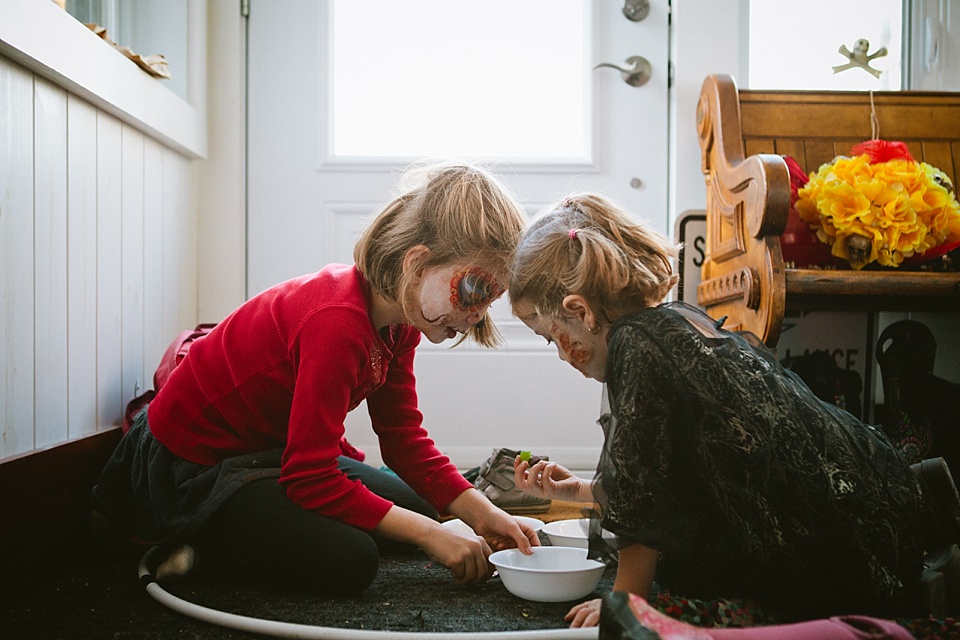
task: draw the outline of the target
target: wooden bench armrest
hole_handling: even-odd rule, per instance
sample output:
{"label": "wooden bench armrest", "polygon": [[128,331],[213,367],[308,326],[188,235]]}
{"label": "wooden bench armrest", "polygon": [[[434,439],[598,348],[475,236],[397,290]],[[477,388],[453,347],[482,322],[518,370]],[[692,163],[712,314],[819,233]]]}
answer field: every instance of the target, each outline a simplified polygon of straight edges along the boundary
{"label": "wooden bench armrest", "polygon": [[702,171],[714,185],[713,194],[722,205],[721,211],[727,214],[738,209],[742,210],[746,233],[755,238],[770,235],[780,236],[785,229],[790,202],[790,179],[786,164],[781,156],[774,154],[758,154],[745,157],[740,126],[740,114],[738,92],[735,84],[730,76],[710,76],[705,82],[697,112],[699,137],[702,154]]}
{"label": "wooden bench armrest", "polygon": [[698,302],[717,316],[728,316],[728,326],[734,329],[752,331],[761,337],[772,332],[778,333],[783,313],[783,286],[770,278],[773,273],[782,273],[783,267],[778,238],[786,226],[790,200],[790,182],[788,169],[782,157],[772,154],[759,154],[745,157],[740,128],[739,101],[736,85],[729,76],[709,76],[703,85],[697,114],[702,165],[707,187],[707,217],[706,260],[703,267],[701,284],[698,288]]}

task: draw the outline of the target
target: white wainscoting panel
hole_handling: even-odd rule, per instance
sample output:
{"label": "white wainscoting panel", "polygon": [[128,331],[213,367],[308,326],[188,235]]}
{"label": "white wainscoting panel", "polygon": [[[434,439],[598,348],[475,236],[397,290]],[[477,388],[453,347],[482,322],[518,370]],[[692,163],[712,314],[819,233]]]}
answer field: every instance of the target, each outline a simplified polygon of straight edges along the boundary
{"label": "white wainscoting panel", "polygon": [[[190,163],[176,152],[168,148],[163,148],[162,199],[162,222],[164,227],[162,240],[163,256],[163,316],[164,348],[182,330],[195,327],[197,320],[197,223],[192,190],[192,177]],[[159,360],[153,360],[151,365],[154,369]]]}
{"label": "white wainscoting panel", "polygon": [[0,434],[0,456],[31,450],[34,446],[34,282],[33,192],[34,114],[33,75],[20,67],[0,58],[0,152],[0,179],[4,183],[0,188],[0,366],[2,370],[2,386],[0,390],[0,413],[3,419],[3,428]]}
{"label": "white wainscoting panel", "polygon": [[0,368],[0,461],[119,426],[126,402],[152,386],[152,373],[168,343],[182,330],[197,323],[197,224],[191,159],[110,113],[6,57],[0,56]]}
{"label": "white wainscoting panel", "polygon": [[121,140],[122,126],[120,120],[100,110],[97,120],[97,321],[97,369],[98,393],[97,422],[98,428],[106,428],[120,424],[120,414],[118,410],[122,405],[121,376],[121,329],[120,325],[121,299],[121,244],[120,239],[122,215],[121,183],[123,162]]}
{"label": "white wainscoting panel", "polygon": [[34,87],[35,113],[34,194],[35,200],[34,225],[34,285],[35,289],[34,322],[36,348],[35,359],[35,410],[36,422],[35,447],[41,447],[65,440],[67,436],[67,361],[63,356],[67,348],[67,97],[65,90],[37,77]]}
{"label": "white wainscoting panel", "polygon": [[143,162],[144,178],[144,243],[143,247],[144,311],[144,360],[148,373],[145,382],[147,388],[152,388],[152,375],[168,344],[176,334],[170,334],[165,328],[163,317],[164,294],[163,243],[163,164],[164,148],[157,142],[149,138],[145,140]]}
{"label": "white wainscoting panel", "polygon": [[137,396],[145,390],[144,381],[145,368],[144,357],[144,299],[144,181],[144,135],[131,127],[123,126],[121,143],[124,165],[122,173],[121,194],[122,211],[120,256],[121,260],[121,324],[122,332],[121,355],[121,388],[123,396]]}
{"label": "white wainscoting panel", "polygon": [[97,169],[95,161],[97,140],[97,111],[90,104],[71,94],[68,98],[68,213],[67,218],[68,240],[68,345],[67,349],[68,373],[68,438],[74,438],[95,432],[97,427],[97,296],[97,271],[95,267],[97,258]]}

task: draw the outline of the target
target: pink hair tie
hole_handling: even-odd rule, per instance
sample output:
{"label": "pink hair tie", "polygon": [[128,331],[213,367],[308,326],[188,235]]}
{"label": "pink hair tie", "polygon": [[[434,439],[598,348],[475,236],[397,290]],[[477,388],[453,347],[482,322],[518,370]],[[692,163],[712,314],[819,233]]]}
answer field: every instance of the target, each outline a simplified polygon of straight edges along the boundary
{"label": "pink hair tie", "polygon": [[580,230],[581,229],[574,229],[576,228],[568,230],[568,235],[571,240],[577,239],[577,235]]}

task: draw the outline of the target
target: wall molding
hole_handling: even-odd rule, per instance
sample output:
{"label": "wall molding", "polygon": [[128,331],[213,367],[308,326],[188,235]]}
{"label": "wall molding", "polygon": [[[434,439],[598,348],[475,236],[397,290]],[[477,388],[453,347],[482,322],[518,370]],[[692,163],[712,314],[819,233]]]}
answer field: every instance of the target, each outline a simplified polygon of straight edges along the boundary
{"label": "wall molding", "polygon": [[85,522],[88,509],[90,490],[98,479],[101,471],[120,439],[121,431],[117,428],[98,432],[93,435],[7,459],[0,464],[0,550],[0,612],[11,610],[28,599],[39,588],[70,567],[70,563],[86,551],[90,544],[85,536]]}

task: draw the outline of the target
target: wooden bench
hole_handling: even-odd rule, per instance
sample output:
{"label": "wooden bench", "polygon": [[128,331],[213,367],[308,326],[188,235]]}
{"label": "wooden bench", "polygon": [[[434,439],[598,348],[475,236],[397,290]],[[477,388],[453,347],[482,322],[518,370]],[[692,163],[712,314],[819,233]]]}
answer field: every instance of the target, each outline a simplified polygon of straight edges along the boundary
{"label": "wooden bench", "polygon": [[872,138],[871,112],[876,112],[879,139],[905,141],[914,158],[942,169],[960,188],[960,93],[902,92],[836,92],[739,90],[731,76],[713,75],[704,81],[697,112],[698,133],[706,185],[706,253],[697,294],[698,303],[714,318],[727,317],[725,328],[752,331],[772,348],[777,343],[786,313],[814,310],[871,311],[960,311],[960,273],[897,270],[787,269],[782,256],[780,238],[786,226],[790,204],[790,178],[783,155],[793,156],[808,174],[839,155],[848,155],[853,145]]}

